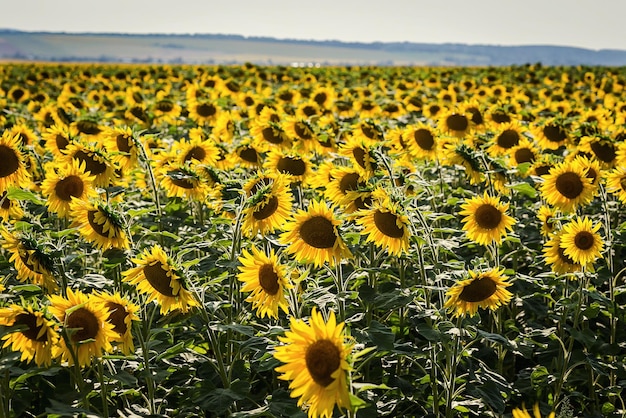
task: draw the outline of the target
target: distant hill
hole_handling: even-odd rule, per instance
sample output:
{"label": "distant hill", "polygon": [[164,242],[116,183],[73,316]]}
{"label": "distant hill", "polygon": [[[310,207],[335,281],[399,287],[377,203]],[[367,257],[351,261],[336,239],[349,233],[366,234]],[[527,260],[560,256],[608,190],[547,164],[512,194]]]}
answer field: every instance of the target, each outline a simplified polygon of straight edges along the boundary
{"label": "distant hill", "polygon": [[581,48],[554,46],[508,46],[416,43],[404,42],[385,43],[381,42],[369,43],[299,40],[212,34],[188,35],[148,34],[140,35],[105,33],[83,33],[27,32],[5,29],[0,31],[0,60],[74,61],[213,64],[233,64],[249,62],[261,65],[279,64],[284,65],[383,65],[496,66],[533,63],[541,63],[545,65],[585,65],[626,66],[626,50],[592,50]]}

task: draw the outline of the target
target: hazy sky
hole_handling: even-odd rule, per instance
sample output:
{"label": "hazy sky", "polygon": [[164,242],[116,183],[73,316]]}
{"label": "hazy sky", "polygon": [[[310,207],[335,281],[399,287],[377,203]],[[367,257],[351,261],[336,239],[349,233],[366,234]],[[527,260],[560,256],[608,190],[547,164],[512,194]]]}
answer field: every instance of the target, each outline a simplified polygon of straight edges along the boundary
{"label": "hazy sky", "polygon": [[528,45],[532,44],[576,46],[594,49],[626,49],[626,0],[441,0],[290,0],[36,0],[7,0],[0,15],[0,27],[31,31],[154,33],[216,33],[283,38],[372,42],[404,41],[438,43],[452,42],[457,43],[503,45]]}

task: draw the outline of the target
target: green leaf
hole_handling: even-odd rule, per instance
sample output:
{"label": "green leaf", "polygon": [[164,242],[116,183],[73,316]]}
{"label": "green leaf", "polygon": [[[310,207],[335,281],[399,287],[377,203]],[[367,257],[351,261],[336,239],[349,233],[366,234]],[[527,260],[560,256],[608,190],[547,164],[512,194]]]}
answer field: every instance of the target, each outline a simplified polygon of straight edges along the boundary
{"label": "green leaf", "polygon": [[6,196],[11,200],[22,201],[29,201],[35,204],[43,206],[46,203],[33,193],[29,191],[16,188],[10,188]]}
{"label": "green leaf", "polygon": [[531,199],[535,199],[537,195],[537,193],[536,189],[531,186],[530,184],[523,182],[521,183],[512,184],[510,187],[511,188],[520,194],[527,197]]}
{"label": "green leaf", "polygon": [[383,350],[392,350],[394,346],[395,335],[393,333],[390,328],[376,321],[372,321],[371,325],[367,330],[367,332],[370,337],[371,342],[376,345],[378,349]]}

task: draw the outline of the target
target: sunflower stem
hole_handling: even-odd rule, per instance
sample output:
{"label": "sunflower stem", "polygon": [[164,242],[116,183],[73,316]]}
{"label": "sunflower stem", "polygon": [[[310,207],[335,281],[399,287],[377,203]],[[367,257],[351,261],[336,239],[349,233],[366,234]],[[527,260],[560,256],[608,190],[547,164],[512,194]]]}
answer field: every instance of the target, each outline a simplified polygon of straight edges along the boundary
{"label": "sunflower stem", "polygon": [[449,355],[449,350],[447,350],[446,368],[448,373],[447,381],[448,385],[446,397],[446,418],[452,418],[454,415],[454,409],[452,404],[455,397],[456,387],[456,375],[457,371],[460,343],[462,331],[461,327],[462,323],[462,316],[458,316],[456,326],[457,331],[454,340],[452,356]]}
{"label": "sunflower stem", "polygon": [[[142,358],[144,365],[145,376],[146,382],[146,386],[148,393],[148,405],[150,414],[155,414],[155,393],[154,382],[151,371],[149,357],[149,353],[146,342],[146,338],[149,332],[149,324],[148,328],[143,330],[139,328],[140,326],[138,322],[136,326],[138,328],[136,332],[140,345],[142,352]],[[146,336],[144,336],[144,331],[146,332]]]}
{"label": "sunflower stem", "polygon": [[163,230],[162,216],[162,212],[159,195],[159,192],[154,174],[150,160],[147,155],[145,148],[141,142],[133,136],[134,141],[141,154],[141,158],[145,165],[149,177],[150,183],[152,190],[158,218],[158,229],[159,233],[158,237],[160,245],[163,245],[163,237],[161,233]]}
{"label": "sunflower stem", "polygon": [[102,359],[98,359],[98,374],[100,385],[100,392],[102,401],[103,415],[104,417],[108,418],[109,416],[107,389],[107,385],[105,380]]}

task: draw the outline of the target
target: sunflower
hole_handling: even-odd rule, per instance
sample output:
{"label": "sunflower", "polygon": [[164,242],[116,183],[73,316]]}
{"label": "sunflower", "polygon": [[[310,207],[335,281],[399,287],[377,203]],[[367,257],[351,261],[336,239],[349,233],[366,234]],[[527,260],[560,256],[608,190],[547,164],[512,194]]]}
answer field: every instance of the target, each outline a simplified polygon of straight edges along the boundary
{"label": "sunflower", "polygon": [[[530,139],[523,137],[516,146],[512,147],[507,153],[509,158],[509,167],[517,167],[521,164],[533,164],[538,158],[541,152],[533,143]],[[529,171],[525,170],[522,174],[527,175]]]}
{"label": "sunflower", "polygon": [[114,167],[104,149],[100,149],[93,146],[88,146],[76,143],[74,143],[67,146],[65,156],[63,160],[69,165],[72,159],[85,164],[85,169],[86,173],[94,177],[93,183],[95,187],[107,188],[115,176],[115,172]]}
{"label": "sunflower", "polygon": [[279,309],[281,309],[288,314],[288,305],[285,295],[285,290],[292,287],[286,274],[286,267],[280,263],[277,256],[272,248],[269,255],[266,255],[253,246],[251,253],[244,249],[239,260],[242,264],[239,268],[240,272],[237,276],[238,280],[245,283],[241,289],[241,292],[251,292],[246,301],[252,303],[252,307],[256,310],[256,314],[262,318],[266,316],[278,319]]}
{"label": "sunflower", "polygon": [[347,167],[336,167],[332,166],[329,173],[330,179],[326,181],[318,182],[322,188],[324,186],[324,196],[336,205],[342,205],[345,203],[347,194],[352,191],[364,190],[367,186],[367,182],[360,172],[353,168]]}
{"label": "sunflower", "polygon": [[136,286],[138,292],[148,296],[148,302],[156,300],[160,305],[160,312],[164,315],[171,311],[178,309],[182,312],[186,312],[192,307],[199,305],[191,292],[186,289],[184,280],[174,264],[160,246],[156,245],[146,250],[138,257],[132,260],[137,266],[123,272],[124,280]]}
{"label": "sunflower", "polygon": [[293,151],[285,151],[278,149],[272,149],[268,154],[263,164],[263,168],[274,177],[284,176],[288,179],[290,183],[304,183],[308,182],[309,178],[312,174],[312,164],[308,157]]}
{"label": "sunflower", "polygon": [[565,161],[558,164],[549,171],[540,187],[540,192],[548,204],[555,206],[567,213],[574,211],[577,207],[587,204],[592,200],[594,189],[582,166]]}
{"label": "sunflower", "polygon": [[157,124],[176,125],[178,119],[182,111],[182,106],[173,99],[174,98],[167,97],[162,97],[154,103],[151,109],[154,114],[154,122]]}
{"label": "sunflower", "polygon": [[560,147],[566,145],[569,139],[570,134],[569,129],[570,127],[568,123],[559,118],[549,118],[544,120],[544,123],[531,129],[535,139],[542,148],[548,150],[556,150]]}
{"label": "sunflower", "polygon": [[549,206],[543,205],[538,209],[537,217],[541,223],[541,233],[544,237],[548,237],[556,231],[556,223],[555,219],[556,213],[555,209],[554,209]]}
{"label": "sunflower", "polygon": [[99,249],[104,250],[111,248],[126,249],[130,248],[129,242],[122,222],[119,216],[107,205],[99,203],[91,203],[90,201],[73,199],[70,205],[70,217],[72,221],[71,227],[78,228],[79,233],[88,241],[92,243]]}
{"label": "sunflower", "polygon": [[562,230],[554,233],[545,244],[543,250],[545,261],[554,273],[559,274],[574,273],[582,270],[582,265],[576,262],[569,256],[565,254],[564,250],[561,246],[561,239],[563,234]]}
{"label": "sunflower", "polygon": [[438,156],[441,146],[441,141],[439,140],[437,130],[431,126],[420,121],[419,123],[407,126],[404,130],[402,137],[403,142],[407,144],[407,148],[412,156],[419,159],[435,160]]}
{"label": "sunflower", "polygon": [[196,201],[202,201],[206,199],[209,191],[208,185],[202,176],[193,168],[188,165],[179,163],[167,164],[159,170],[158,175],[160,179],[160,184],[165,190],[168,197],[176,197],[190,199]]}
{"label": "sunflower", "polygon": [[290,381],[291,397],[299,397],[298,406],[307,405],[309,418],[318,417],[331,418],[336,405],[340,408],[350,408],[348,372],[351,368],[348,361],[353,345],[346,342],[343,322],[337,324],[334,312],[331,311],[326,323],[321,314],[314,308],[308,325],[302,320],[291,317],[290,322],[290,330],[285,332],[285,336],[278,339],[284,344],[275,347],[274,358],[286,364],[276,367],[276,371],[280,373],[279,379]]}
{"label": "sunflower", "polygon": [[139,160],[140,150],[137,144],[137,139],[135,139],[135,135],[130,127],[114,127],[106,130],[103,134],[103,140],[109,153],[111,161],[115,166],[120,168],[124,171],[131,170],[139,166]]}
{"label": "sunflower", "polygon": [[293,197],[289,188],[285,181],[282,177],[278,177],[272,180],[268,177],[252,178],[244,188],[248,200],[246,210],[244,208],[242,228],[246,236],[252,237],[259,233],[265,236],[266,234],[271,233],[282,228],[283,224],[289,219],[291,213],[293,202]]}
{"label": "sunflower", "polygon": [[581,154],[577,154],[571,160],[573,165],[577,165],[581,167],[587,178],[589,178],[591,182],[592,192],[594,195],[598,192],[600,182],[604,175],[604,173],[598,160],[594,158],[589,158],[585,155]]}
{"label": "sunflower", "polygon": [[285,121],[280,124],[286,134],[294,141],[295,141],[297,146],[307,153],[317,149],[318,143],[314,124],[309,119],[305,119],[294,117],[288,117]]}
{"label": "sunflower", "polygon": [[626,204],[626,167],[621,166],[617,167],[608,173],[606,179],[607,191],[615,195],[622,203]]}
{"label": "sunflower", "polygon": [[332,266],[339,262],[343,259],[352,255],[338,233],[337,227],[341,222],[335,218],[332,210],[325,201],[312,201],[307,211],[299,210],[293,217],[293,221],[286,224],[284,228],[286,232],[282,233],[279,239],[281,243],[288,246],[286,251],[294,255],[299,262],[311,263],[318,267],[327,262]]}
{"label": "sunflower", "polygon": [[5,341],[2,348],[11,347],[11,351],[21,352],[21,356],[20,360],[28,362],[34,361],[38,366],[50,366],[53,357],[52,350],[58,343],[59,337],[56,331],[54,322],[47,318],[44,311],[30,305],[22,306],[12,304],[8,307],[0,308],[0,325],[8,327],[20,327],[14,331],[10,331],[1,338]]}
{"label": "sunflower", "polygon": [[8,221],[17,220],[21,219],[24,215],[24,212],[20,203],[20,202],[14,199],[9,199],[7,191],[3,191],[5,192],[0,192],[0,220]]}
{"label": "sunflower", "polygon": [[470,183],[474,185],[482,182],[484,176],[480,158],[479,157],[474,149],[466,143],[462,141],[456,141],[444,145],[444,161],[451,166],[462,166],[466,172],[467,177],[469,177]]}
{"label": "sunflower", "polygon": [[[528,412],[525,407],[519,408],[513,408],[512,413],[513,418],[542,418],[541,412],[538,404],[535,404],[533,408],[533,416]],[[555,412],[551,412],[546,418],[555,418]]]}
{"label": "sunflower", "polygon": [[374,157],[373,146],[373,141],[361,135],[360,138],[352,136],[347,139],[345,143],[340,146],[339,153],[350,160],[365,179],[370,179],[378,168],[377,163]]}
{"label": "sunflower", "polygon": [[9,130],[5,130],[0,138],[0,191],[7,191],[9,187],[26,188],[30,185],[29,174],[26,164],[26,156],[22,153],[20,143],[19,136],[11,134]]}
{"label": "sunflower", "polygon": [[593,263],[600,256],[603,249],[603,241],[601,237],[597,232],[600,228],[600,224],[593,225],[592,220],[586,217],[582,218],[578,217],[576,219],[563,226],[563,232],[560,242],[560,248],[564,249],[564,254],[569,257],[575,262],[583,266]]}
{"label": "sunflower", "polygon": [[494,269],[479,273],[469,270],[469,277],[454,284],[446,293],[448,299],[443,306],[453,312],[455,317],[459,316],[463,317],[467,314],[472,317],[477,312],[479,307],[484,309],[488,308],[494,311],[500,306],[507,303],[511,300],[512,294],[505,288],[511,285],[504,274],[504,269]]}
{"label": "sunflower", "polygon": [[117,343],[122,353],[128,355],[134,352],[134,347],[132,333],[132,321],[136,321],[141,320],[136,314],[141,308],[123,297],[118,293],[111,294],[104,292],[99,293],[95,293],[94,296],[101,301],[108,312],[107,322],[113,325],[113,331],[118,335],[110,341]]}
{"label": "sunflower", "polygon": [[[366,235],[366,242],[372,242],[379,248],[387,249],[388,253],[394,255],[399,256],[404,252],[408,251],[409,242],[408,217],[402,214],[398,204],[392,202],[390,198],[387,197],[383,199],[377,198],[373,198],[370,207],[359,211],[355,213],[356,223],[363,228],[360,235]],[[373,192],[373,196],[380,196],[378,190]]]}
{"label": "sunflower", "polygon": [[445,134],[459,138],[463,137],[472,129],[471,114],[468,116],[458,109],[450,109],[438,115],[437,125],[439,130]]}
{"label": "sunflower", "polygon": [[50,304],[49,310],[63,325],[63,331],[68,334],[59,340],[59,345],[55,347],[55,357],[60,356],[63,362],[67,361],[70,366],[77,362],[80,367],[91,365],[92,360],[112,351],[111,341],[116,338],[116,334],[113,330],[113,325],[107,322],[108,311],[101,302],[93,295],[87,295],[78,290],[74,292],[70,287],[66,289],[66,298],[58,295],[49,296]]}
{"label": "sunflower", "polygon": [[63,157],[67,147],[73,142],[78,133],[75,128],[71,128],[65,125],[60,125],[54,124],[47,128],[41,135],[45,145],[45,149],[49,151],[55,158],[61,158]]}
{"label": "sunflower", "polygon": [[500,156],[505,154],[515,147],[519,146],[520,142],[526,138],[524,134],[525,130],[519,122],[516,121],[505,124],[499,125],[494,132],[494,136],[488,150],[489,154],[494,157]]}
{"label": "sunflower", "polygon": [[190,140],[176,142],[172,148],[172,153],[176,155],[179,163],[192,165],[201,164],[212,166],[215,166],[220,152],[216,145],[211,140],[203,139],[201,135],[196,131],[192,132],[190,131]]}
{"label": "sunflower", "polygon": [[25,235],[16,235],[2,228],[0,232],[4,240],[2,247],[11,253],[9,260],[14,266],[17,271],[17,278],[22,282],[30,281],[32,283],[41,286],[51,292],[56,290],[57,286],[54,274],[54,264],[51,256],[42,249],[37,243],[35,239]]}
{"label": "sunflower", "polygon": [[47,205],[50,212],[56,213],[61,217],[66,217],[69,213],[71,203],[73,199],[84,200],[97,197],[97,193],[93,186],[94,177],[85,173],[85,163],[73,159],[69,165],[50,165],[46,170],[45,179],[40,187],[43,195],[47,200]]}
{"label": "sunflower", "polygon": [[467,232],[468,239],[482,245],[488,245],[492,242],[499,245],[507,234],[507,229],[512,231],[512,226],[516,223],[515,219],[505,213],[509,207],[508,203],[504,204],[500,202],[498,197],[489,196],[485,191],[483,196],[476,196],[464,202],[461,206],[462,210],[458,214],[466,216],[462,220],[464,224],[462,229]]}

